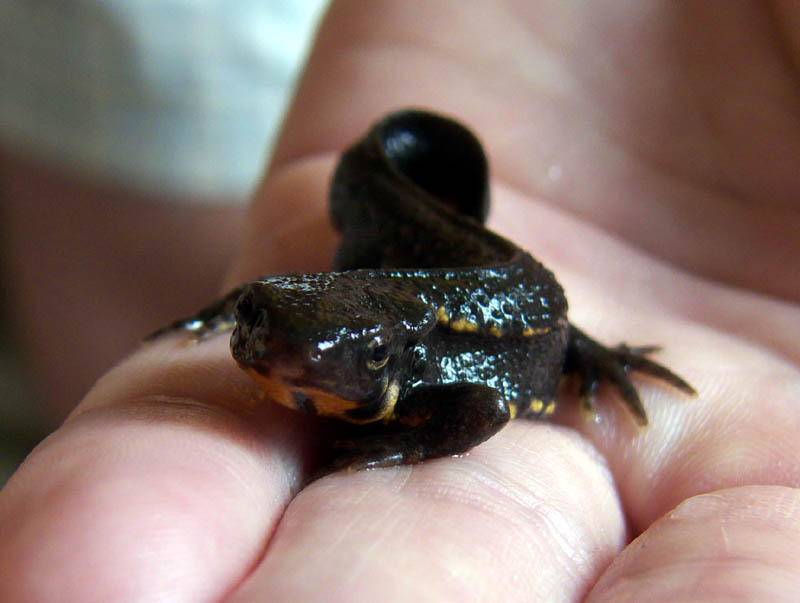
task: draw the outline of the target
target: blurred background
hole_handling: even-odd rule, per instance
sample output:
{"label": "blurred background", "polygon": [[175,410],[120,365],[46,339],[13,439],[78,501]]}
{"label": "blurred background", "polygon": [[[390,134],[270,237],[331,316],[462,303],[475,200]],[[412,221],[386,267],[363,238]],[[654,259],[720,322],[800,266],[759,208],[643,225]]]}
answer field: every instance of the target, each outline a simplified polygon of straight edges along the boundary
{"label": "blurred background", "polygon": [[259,178],[327,0],[93,0],[0,0],[0,335],[0,486],[34,445],[61,422],[99,376],[138,345],[143,335],[213,299],[237,241],[245,204]]}

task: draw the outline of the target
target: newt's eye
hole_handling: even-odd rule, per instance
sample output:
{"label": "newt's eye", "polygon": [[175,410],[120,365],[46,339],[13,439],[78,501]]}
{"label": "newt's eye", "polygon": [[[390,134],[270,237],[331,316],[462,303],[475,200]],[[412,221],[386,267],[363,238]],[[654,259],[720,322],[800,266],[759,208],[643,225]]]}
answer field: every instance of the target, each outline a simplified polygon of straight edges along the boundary
{"label": "newt's eye", "polygon": [[387,363],[389,359],[389,351],[387,346],[381,340],[376,338],[370,342],[368,349],[367,368],[374,371],[383,368]]}

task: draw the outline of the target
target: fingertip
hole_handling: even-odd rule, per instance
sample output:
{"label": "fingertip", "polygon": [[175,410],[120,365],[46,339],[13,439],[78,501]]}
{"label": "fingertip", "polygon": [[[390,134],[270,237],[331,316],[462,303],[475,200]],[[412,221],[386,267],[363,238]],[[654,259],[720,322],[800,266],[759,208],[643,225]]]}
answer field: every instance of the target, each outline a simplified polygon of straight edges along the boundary
{"label": "fingertip", "polygon": [[765,601],[790,601],[800,590],[800,576],[796,570],[800,563],[800,529],[796,517],[800,494],[797,489],[774,486],[751,486],[718,491],[688,499],[654,523],[620,554],[602,576],[589,595],[588,601],[684,600],[699,601],[742,600]]}
{"label": "fingertip", "polygon": [[313,428],[300,423],[301,417],[257,397],[246,377],[230,362],[225,341],[188,344],[177,334],[146,345],[100,380],[67,422],[37,447],[0,493],[0,569],[0,600],[35,600],[153,600],[161,598],[218,599],[240,581],[261,554],[288,501],[299,487],[313,442]]}

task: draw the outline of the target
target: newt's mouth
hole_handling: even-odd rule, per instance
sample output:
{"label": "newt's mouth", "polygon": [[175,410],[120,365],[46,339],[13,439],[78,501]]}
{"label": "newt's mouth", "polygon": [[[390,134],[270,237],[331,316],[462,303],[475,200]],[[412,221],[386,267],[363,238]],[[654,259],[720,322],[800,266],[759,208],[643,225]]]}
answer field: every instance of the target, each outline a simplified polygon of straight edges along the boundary
{"label": "newt's mouth", "polygon": [[251,367],[245,370],[255,382],[267,395],[270,399],[284,406],[310,414],[318,414],[323,416],[342,417],[346,412],[359,406],[357,401],[349,400],[327,391],[305,385],[301,386],[293,384],[291,377],[285,377],[277,371],[273,370],[265,374]]}
{"label": "newt's mouth", "polygon": [[392,415],[397,399],[397,385],[387,383],[375,401],[366,401],[351,400],[326,390],[306,384],[299,385],[294,375],[287,375],[278,370],[261,371],[254,367],[244,367],[245,371],[266,394],[269,399],[284,406],[301,412],[335,418],[354,423],[368,423],[387,419]]}

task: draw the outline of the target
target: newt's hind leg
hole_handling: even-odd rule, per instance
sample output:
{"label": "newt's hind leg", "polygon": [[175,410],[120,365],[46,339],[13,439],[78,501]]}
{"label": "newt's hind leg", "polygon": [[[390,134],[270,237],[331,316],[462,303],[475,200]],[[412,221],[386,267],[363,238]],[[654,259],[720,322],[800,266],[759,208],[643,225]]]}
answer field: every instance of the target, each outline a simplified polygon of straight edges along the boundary
{"label": "newt's hind leg", "polygon": [[579,393],[587,410],[592,410],[594,394],[600,382],[607,381],[616,387],[625,403],[639,424],[646,425],[648,421],[646,413],[637,392],[628,375],[631,370],[650,375],[668,383],[690,395],[696,395],[694,388],[680,377],[665,367],[647,358],[647,354],[657,351],[659,347],[632,347],[622,344],[614,348],[609,348],[592,339],[575,326],[570,324],[567,350],[564,368],[564,374],[573,373],[579,378]]}

